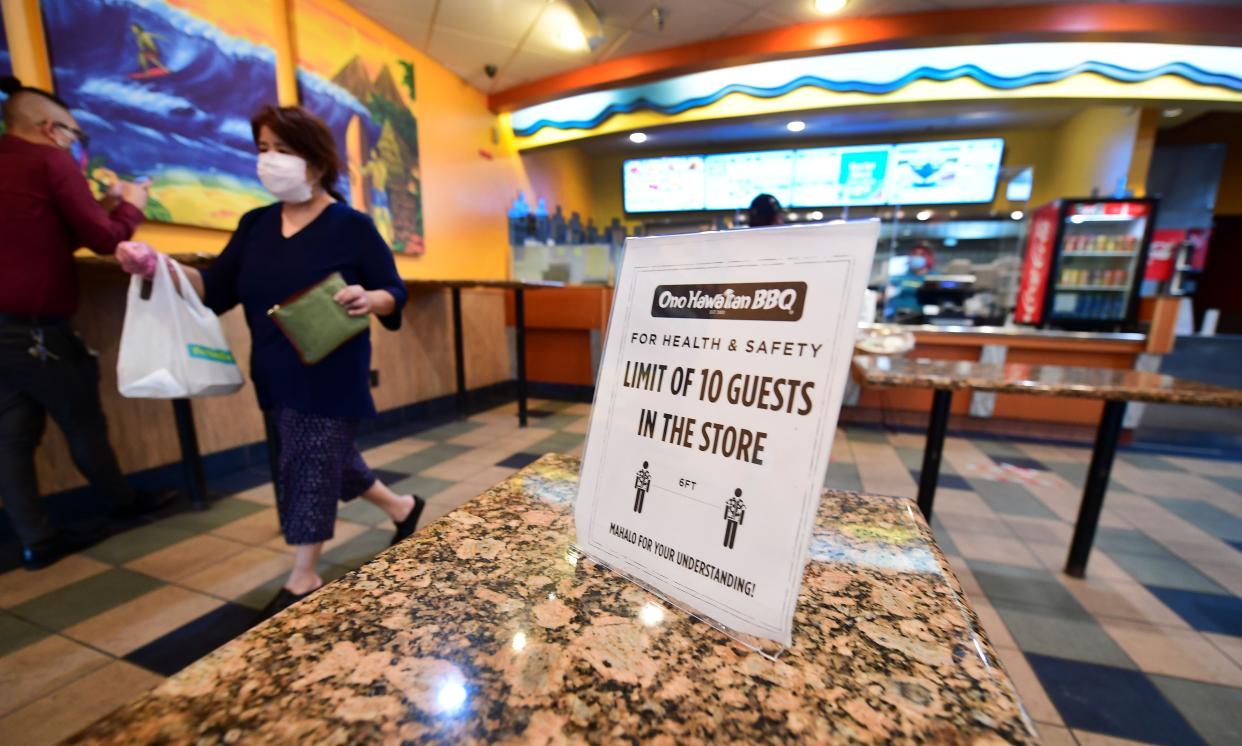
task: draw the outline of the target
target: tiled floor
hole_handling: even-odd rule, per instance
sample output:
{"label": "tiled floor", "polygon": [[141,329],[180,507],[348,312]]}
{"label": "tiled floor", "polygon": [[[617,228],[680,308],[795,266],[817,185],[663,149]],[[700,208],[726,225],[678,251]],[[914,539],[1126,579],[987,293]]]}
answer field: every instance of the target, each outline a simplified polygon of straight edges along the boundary
{"label": "tiled floor", "polygon": [[[1061,574],[1088,456],[1086,448],[952,437],[947,440],[933,528],[1047,744],[1242,744],[1242,463],[1123,452],[1118,458],[1087,580]],[[202,513],[187,512],[138,526],[39,573],[0,573],[0,743],[49,744],[71,733],[241,632],[285,577],[291,557],[278,532],[271,491],[261,470],[253,470],[212,485],[230,494]],[[531,428],[518,430],[511,406],[417,432],[390,433],[369,438],[366,458],[397,491],[416,491],[430,499],[423,523],[436,519],[546,451],[576,452],[586,429],[587,405],[539,401]],[[839,488],[913,496],[921,460],[921,434],[849,427],[838,432],[827,484]],[[336,578],[387,545],[392,526],[380,512],[357,500],[341,508],[336,536],[325,552],[324,571]]]}

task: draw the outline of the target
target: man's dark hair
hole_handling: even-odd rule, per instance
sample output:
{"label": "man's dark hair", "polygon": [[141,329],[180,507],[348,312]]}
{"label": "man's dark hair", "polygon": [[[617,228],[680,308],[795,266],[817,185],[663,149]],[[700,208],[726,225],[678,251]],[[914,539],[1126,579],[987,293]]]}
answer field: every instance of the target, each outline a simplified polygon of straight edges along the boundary
{"label": "man's dark hair", "polygon": [[66,110],[70,108],[67,103],[53,93],[39,88],[24,86],[17,77],[10,75],[0,76],[0,92],[2,92],[11,98],[19,93],[28,93],[38,95],[55,103]]}

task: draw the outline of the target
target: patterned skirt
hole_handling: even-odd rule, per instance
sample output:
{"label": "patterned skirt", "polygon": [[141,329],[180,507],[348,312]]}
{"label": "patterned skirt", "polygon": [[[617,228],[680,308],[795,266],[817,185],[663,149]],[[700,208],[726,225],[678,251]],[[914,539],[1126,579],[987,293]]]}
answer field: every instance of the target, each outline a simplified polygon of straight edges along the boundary
{"label": "patterned skirt", "polygon": [[358,424],[356,420],[306,414],[285,408],[275,410],[274,417],[279,437],[281,487],[276,498],[281,528],[287,543],[291,545],[312,544],[329,540],[333,537],[338,501],[348,501],[362,494],[375,483],[376,478],[358,452],[355,440]]}

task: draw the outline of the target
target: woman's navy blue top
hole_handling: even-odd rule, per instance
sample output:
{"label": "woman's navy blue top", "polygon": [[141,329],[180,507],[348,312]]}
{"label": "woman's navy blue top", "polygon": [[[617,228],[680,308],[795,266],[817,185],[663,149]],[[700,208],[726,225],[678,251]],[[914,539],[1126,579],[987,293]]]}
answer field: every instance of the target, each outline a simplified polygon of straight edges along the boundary
{"label": "woman's navy blue top", "polygon": [[354,419],[376,415],[369,387],[371,351],[369,330],[350,340],[315,365],[304,365],[286,336],[267,315],[268,309],[339,271],[346,282],[371,290],[387,290],[397,302],[394,312],[379,319],[390,330],[398,329],[407,295],[390,250],[369,217],[340,203],[333,203],[296,234],[286,239],[281,232],[281,203],[245,213],[227,247],[203,274],[206,305],[219,315],[241,303],[252,337],[251,373],[262,409],[287,408],[307,414]]}

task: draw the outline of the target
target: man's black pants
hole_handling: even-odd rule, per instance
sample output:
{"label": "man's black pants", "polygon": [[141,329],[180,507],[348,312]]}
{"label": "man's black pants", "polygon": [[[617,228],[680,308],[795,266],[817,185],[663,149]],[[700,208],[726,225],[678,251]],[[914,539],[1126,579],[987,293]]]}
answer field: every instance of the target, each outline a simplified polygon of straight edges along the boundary
{"label": "man's black pants", "polygon": [[[33,455],[45,430],[45,414],[49,414],[64,433],[75,465],[97,491],[108,497],[115,508],[133,501],[134,493],[123,476],[109,442],[106,423],[98,395],[99,371],[97,360],[67,324],[33,325],[0,318],[0,497],[23,544],[29,546],[52,537],[57,532],[39,498]],[[41,329],[47,359],[30,354]]]}

